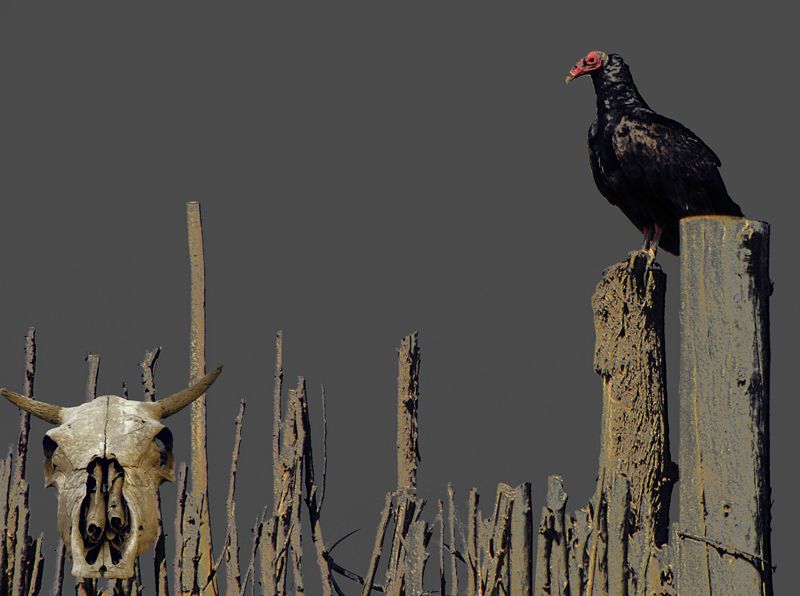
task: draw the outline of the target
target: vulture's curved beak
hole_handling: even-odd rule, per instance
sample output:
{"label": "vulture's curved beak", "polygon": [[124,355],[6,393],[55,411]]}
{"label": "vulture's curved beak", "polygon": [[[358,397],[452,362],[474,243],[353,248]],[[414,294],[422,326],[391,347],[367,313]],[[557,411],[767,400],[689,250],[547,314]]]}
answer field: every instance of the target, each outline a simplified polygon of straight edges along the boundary
{"label": "vulture's curved beak", "polygon": [[573,80],[578,77],[586,73],[581,64],[579,63],[571,69],[565,79],[565,83],[568,84]]}

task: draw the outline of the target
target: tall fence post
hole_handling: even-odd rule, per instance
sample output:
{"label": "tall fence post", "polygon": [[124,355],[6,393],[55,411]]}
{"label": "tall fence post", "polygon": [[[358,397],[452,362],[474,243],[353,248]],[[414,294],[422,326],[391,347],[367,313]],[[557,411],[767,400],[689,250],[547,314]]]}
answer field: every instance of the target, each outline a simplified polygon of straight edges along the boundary
{"label": "tall fence post", "polygon": [[685,594],[772,594],[770,543],[769,415],[769,298],[771,291],[768,269],[769,224],[740,218],[713,216],[686,218],[681,223],[681,274],[680,503],[680,586]]}
{"label": "tall fence post", "polygon": [[[208,470],[206,446],[206,398],[204,394],[191,404],[191,491],[196,503],[200,508],[199,514],[200,518],[198,577],[202,594],[218,594],[216,580],[211,573],[213,562],[213,549],[208,502]],[[199,203],[191,201],[186,203],[187,213],[187,232],[191,280],[190,303],[190,383],[195,382],[205,374],[205,270],[201,213]],[[208,578],[212,578],[206,587]]]}

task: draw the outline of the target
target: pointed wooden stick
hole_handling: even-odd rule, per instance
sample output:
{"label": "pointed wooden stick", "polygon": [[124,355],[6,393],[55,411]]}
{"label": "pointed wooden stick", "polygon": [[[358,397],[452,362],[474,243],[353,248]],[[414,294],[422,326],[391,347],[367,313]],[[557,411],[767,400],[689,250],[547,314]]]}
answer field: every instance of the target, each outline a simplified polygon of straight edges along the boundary
{"label": "pointed wooden stick", "polygon": [[32,546],[32,555],[30,559],[32,563],[30,570],[30,576],[27,588],[27,596],[34,596],[38,595],[41,589],[44,566],[44,558],[42,554],[42,550],[44,539],[44,534],[40,533],[39,537],[35,540]]}
{"label": "pointed wooden stick", "polygon": [[241,400],[238,414],[235,421],[234,445],[232,451],[227,502],[227,537],[226,560],[227,594],[238,594],[241,590],[241,580],[240,575],[238,534],[235,516],[235,496],[236,480],[241,442],[242,427],[246,404],[245,400]]}
{"label": "pointed wooden stick", "polygon": [[467,556],[468,576],[468,595],[477,594],[479,583],[479,570],[480,566],[478,541],[479,527],[478,519],[479,511],[478,513],[479,496],[476,488],[473,487],[469,492],[468,503],[468,531],[466,551]]}
{"label": "pointed wooden stick", "polygon": [[[191,280],[190,303],[190,360],[189,381],[193,384],[205,375],[205,326],[206,322],[205,309],[205,271],[202,224],[200,205],[195,201],[187,202],[187,233]],[[191,493],[196,503],[204,502],[202,517],[198,526],[201,530],[199,552],[200,559],[197,565],[199,577],[205,578],[209,577],[213,558],[213,545],[208,509],[208,470],[206,444],[206,399],[205,394],[191,404]],[[215,580],[209,587],[208,592],[216,596],[218,592]]]}
{"label": "pointed wooden stick", "polygon": [[370,596],[374,583],[375,576],[380,559],[387,527],[393,510],[392,505],[393,493],[387,493],[385,500],[385,504],[381,514],[367,573],[365,577],[364,586],[362,592],[362,596]]}
{"label": "pointed wooden stick", "polygon": [[62,540],[60,538],[56,550],[56,555],[55,572],[51,590],[51,596],[61,596],[64,577],[64,569],[66,554],[66,548]]}
{"label": "pointed wooden stick", "polygon": [[321,505],[317,501],[318,489],[315,478],[312,444],[312,435],[308,405],[308,401],[304,382],[298,396],[300,400],[299,421],[302,429],[303,443],[303,457],[305,473],[305,491],[304,496],[309,516],[312,533],[312,539],[315,546],[322,587],[323,596],[331,596],[334,586],[329,555],[325,545],[320,517]]}
{"label": "pointed wooden stick", "polygon": [[273,466],[273,502],[277,504],[279,497],[279,492],[281,483],[280,458],[281,425],[282,413],[281,401],[283,377],[283,333],[281,329],[276,333],[275,342],[275,366],[273,400],[273,431],[272,436]]}
{"label": "pointed wooden stick", "polygon": [[[169,596],[169,586],[166,556],[166,536],[163,522],[160,492],[156,494],[156,512],[158,528],[158,534],[154,548],[153,560],[155,583],[155,596]],[[156,401],[156,390],[154,378],[154,371],[157,360],[161,352],[161,347],[155,347],[145,351],[144,357],[140,363],[141,377],[146,401],[152,402]]]}
{"label": "pointed wooden stick", "polygon": [[451,591],[453,595],[458,595],[458,578],[456,558],[458,550],[456,542],[456,537],[455,528],[456,518],[454,492],[452,484],[448,483],[447,491],[448,493],[448,520],[449,524],[450,558]]}

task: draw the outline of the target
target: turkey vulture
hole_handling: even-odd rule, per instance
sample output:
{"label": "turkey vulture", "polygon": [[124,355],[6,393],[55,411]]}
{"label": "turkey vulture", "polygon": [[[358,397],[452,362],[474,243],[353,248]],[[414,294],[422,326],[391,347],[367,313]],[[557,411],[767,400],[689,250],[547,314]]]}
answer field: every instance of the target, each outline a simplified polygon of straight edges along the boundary
{"label": "turkey vulture", "polygon": [[597,117],[589,129],[588,140],[591,170],[597,187],[609,202],[617,206],[644,235],[644,250],[649,250],[653,259],[659,246],[672,254],[679,254],[679,220],[687,216],[716,214],[742,217],[741,209],[728,195],[718,169],[721,164],[714,152],[686,127],[653,111],[639,94],[627,65],[619,55],[592,50],[569,71],[566,82],[586,74],[591,75],[597,99]]}

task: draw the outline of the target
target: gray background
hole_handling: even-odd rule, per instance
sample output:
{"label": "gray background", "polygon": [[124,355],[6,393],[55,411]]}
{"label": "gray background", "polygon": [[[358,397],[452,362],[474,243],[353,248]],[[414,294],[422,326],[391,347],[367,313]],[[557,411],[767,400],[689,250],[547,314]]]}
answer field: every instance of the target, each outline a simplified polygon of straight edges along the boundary
{"label": "gray background", "polygon": [[[310,383],[317,432],[320,383],[328,393],[329,476],[323,523],[329,543],[358,526],[364,529],[334,551],[339,562],[363,574],[383,497],[394,485],[395,350],[402,335],[419,329],[422,348],[420,488],[423,498],[441,498],[451,480],[461,504],[473,484],[491,501],[496,482],[533,482],[537,518],[548,473],[563,473],[573,509],[587,502],[596,475],[601,387],[592,369],[593,333],[589,297],[603,269],[640,245],[639,232],[595,190],[586,159],[586,130],[594,115],[594,97],[589,80],[562,83],[567,70],[590,48],[622,53],[651,107],[692,127],[721,156],[727,188],[749,217],[772,222],[772,381],[773,540],[777,591],[788,592],[791,538],[800,529],[790,503],[796,499],[796,393],[794,382],[797,291],[795,230],[796,116],[794,21],[790,14],[739,9],[728,3],[652,8],[633,2],[559,6],[525,5],[329,3],[320,5],[163,3],[2,3],[0,7],[0,198],[2,205],[0,376],[4,385],[21,389],[24,329],[34,324],[40,341],[36,396],[68,406],[83,399],[86,351],[102,353],[100,393],[118,393],[123,379],[139,397],[138,362],[147,346],[164,346],[156,377],[162,396],[185,385],[188,362],[188,277],[184,201],[201,201],[207,242],[208,365],[227,365],[209,400],[212,505],[220,544],[233,420],[240,397],[248,400],[237,504],[243,543],[260,508],[271,501],[269,446],[274,331],[284,328],[287,382],[303,373]],[[33,487],[32,533],[48,531],[48,554],[54,543],[54,490],[43,490],[38,443],[46,425],[35,421],[30,477]],[[678,387],[678,259],[664,253],[659,259],[669,277],[668,338],[669,387]],[[178,459],[188,457],[188,414],[171,419]],[[17,412],[0,404],[0,443],[16,439]],[[677,392],[671,395],[674,457],[677,461]],[[579,432],[566,437],[566,420],[579,412]],[[172,508],[176,487],[165,484],[162,496]]]}

